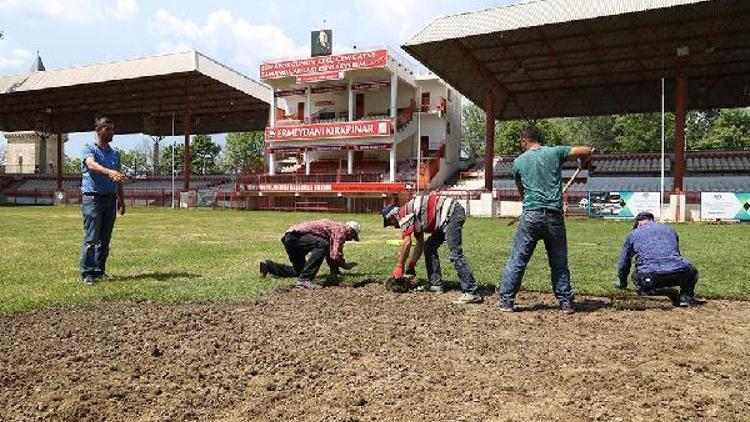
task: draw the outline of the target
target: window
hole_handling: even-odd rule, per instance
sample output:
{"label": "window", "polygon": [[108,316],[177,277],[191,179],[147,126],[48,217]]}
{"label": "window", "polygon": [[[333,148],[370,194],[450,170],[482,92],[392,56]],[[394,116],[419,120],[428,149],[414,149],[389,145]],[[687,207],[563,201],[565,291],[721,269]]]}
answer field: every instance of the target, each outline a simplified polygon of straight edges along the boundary
{"label": "window", "polygon": [[448,102],[451,102],[452,100],[452,92],[450,88],[448,89],[447,90],[447,98]]}
{"label": "window", "polygon": [[446,124],[446,132],[449,136],[451,132],[451,125],[449,120]]}

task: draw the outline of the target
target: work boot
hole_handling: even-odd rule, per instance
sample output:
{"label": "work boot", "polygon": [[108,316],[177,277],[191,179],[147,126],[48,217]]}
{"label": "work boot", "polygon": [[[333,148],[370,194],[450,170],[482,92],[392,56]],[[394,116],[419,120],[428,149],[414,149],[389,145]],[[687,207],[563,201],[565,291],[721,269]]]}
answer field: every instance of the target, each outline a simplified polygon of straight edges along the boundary
{"label": "work boot", "polygon": [[261,261],[259,265],[259,272],[261,277],[264,278],[268,275],[269,271],[268,265],[267,261]]}
{"label": "work boot", "polygon": [[298,280],[296,284],[297,288],[314,290],[315,289],[320,289],[324,287],[310,280]]}
{"label": "work boot", "polygon": [[452,302],[455,304],[467,304],[482,303],[483,301],[482,296],[476,293],[469,292],[465,292],[456,300]]}
{"label": "work boot", "polygon": [[424,284],[419,286],[415,289],[419,292],[438,293],[444,293],[444,289],[443,289],[442,285],[436,285]]}
{"label": "work boot", "polygon": [[90,274],[87,274],[89,275],[84,276],[83,280],[85,284],[89,286],[93,286],[94,285],[96,281],[96,277],[94,275]]}
{"label": "work boot", "polygon": [[692,298],[686,295],[681,294],[679,298],[678,306],[681,307],[688,307],[692,306],[693,300]]}
{"label": "work boot", "polygon": [[496,307],[502,312],[515,312],[516,310],[512,301],[506,301],[501,299],[497,302]]}
{"label": "work boot", "polygon": [[560,303],[560,310],[564,313],[568,315],[576,313],[575,312],[575,307],[574,302],[570,301],[564,301]]}

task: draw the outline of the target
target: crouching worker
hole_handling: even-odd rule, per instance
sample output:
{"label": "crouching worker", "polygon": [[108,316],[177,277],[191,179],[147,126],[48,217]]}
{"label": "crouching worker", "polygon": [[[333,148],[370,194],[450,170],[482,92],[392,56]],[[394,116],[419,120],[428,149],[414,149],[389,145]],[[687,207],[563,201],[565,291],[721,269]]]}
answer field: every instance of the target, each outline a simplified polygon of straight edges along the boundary
{"label": "crouching worker", "polygon": [[260,263],[260,273],[263,278],[269,274],[275,277],[289,278],[298,277],[296,287],[300,288],[317,289],[323,287],[313,281],[324,259],[330,268],[330,273],[332,277],[340,276],[340,268],[350,270],[356,266],[356,262],[345,262],[343,251],[345,242],[352,240],[359,241],[360,225],[354,221],[349,221],[343,224],[330,220],[325,219],[300,223],[289,228],[281,240],[285,248],[292,266],[276,263],[269,260]]}
{"label": "crouching worker", "polygon": [[680,254],[678,236],[674,229],[669,226],[654,222],[654,215],[648,212],[641,212],[636,217],[633,229],[627,237],[623,247],[618,265],[618,273],[619,279],[615,283],[615,287],[622,289],[627,288],[627,278],[630,271],[632,257],[635,255],[636,265],[632,275],[632,280],[639,294],[646,295],[657,295],[657,290],[676,286],[680,287],[679,299],[674,304],[683,307],[688,307],[693,303],[695,286],[698,280],[698,270],[692,266],[689,260]]}
{"label": "crouching worker", "polygon": [[[382,211],[384,227],[401,228],[403,241],[397,264],[393,272],[394,279],[400,279],[406,275],[415,275],[415,266],[424,251],[426,269],[430,286],[425,289],[434,292],[443,292],[442,275],[437,249],[446,241],[448,246],[448,257],[453,264],[458,275],[463,293],[455,303],[459,304],[472,303],[479,303],[483,301],[473,275],[462,250],[462,231],[466,216],[463,206],[450,197],[432,195],[430,196],[416,196],[401,207],[393,205],[386,206]],[[405,273],[404,268],[409,256],[412,243],[411,238],[412,233],[416,240],[416,246]],[[432,233],[425,242],[424,233]]]}

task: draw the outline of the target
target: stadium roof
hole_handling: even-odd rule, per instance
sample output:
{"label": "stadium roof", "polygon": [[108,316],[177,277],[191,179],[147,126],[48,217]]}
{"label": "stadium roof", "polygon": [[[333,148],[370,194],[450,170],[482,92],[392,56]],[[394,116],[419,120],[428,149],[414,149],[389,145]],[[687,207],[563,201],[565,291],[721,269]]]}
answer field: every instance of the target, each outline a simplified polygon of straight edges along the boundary
{"label": "stadium roof", "polygon": [[[730,0],[534,0],[512,5],[435,19],[402,47],[476,104],[484,107],[487,89],[495,91],[495,115],[501,120],[657,111],[661,109],[660,90],[661,77],[667,78],[668,98],[674,98],[674,80],[678,67],[689,79],[688,107],[693,108],[734,107],[750,105],[750,38],[745,27],[750,15],[750,1]],[[669,100],[666,107],[674,108],[674,100]]]}
{"label": "stadium roof", "polygon": [[23,75],[0,77],[0,131],[34,130],[52,132],[55,121],[61,124],[64,132],[92,131],[95,115],[106,114],[115,120],[117,133],[144,133],[154,135],[171,135],[174,127],[174,134],[182,134],[183,128],[181,123],[173,124],[173,115],[179,123],[188,111],[193,117],[192,134],[261,130],[266,126],[270,106],[271,92],[269,88],[195,51],[185,52],[57,70],[40,70]]}

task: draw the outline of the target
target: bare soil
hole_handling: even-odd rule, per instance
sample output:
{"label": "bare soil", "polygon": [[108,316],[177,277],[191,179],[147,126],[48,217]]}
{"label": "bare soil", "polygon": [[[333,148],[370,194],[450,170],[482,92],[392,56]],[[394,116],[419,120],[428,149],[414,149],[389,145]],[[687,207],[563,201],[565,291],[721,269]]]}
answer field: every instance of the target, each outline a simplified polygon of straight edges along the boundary
{"label": "bare soil", "polygon": [[491,296],[481,305],[452,305],[457,294],[387,293],[381,284],[359,288],[329,288],[318,291],[278,291],[258,301],[233,305],[108,303],[82,308],[63,308],[0,318],[0,420],[106,420],[397,421],[481,421],[580,420],[633,421],[710,419],[731,421],[750,420],[750,303],[714,301],[689,309],[673,309],[667,300],[579,298],[578,313],[569,317],[556,310],[551,295],[522,294],[518,302],[523,311],[511,314],[498,312]]}

